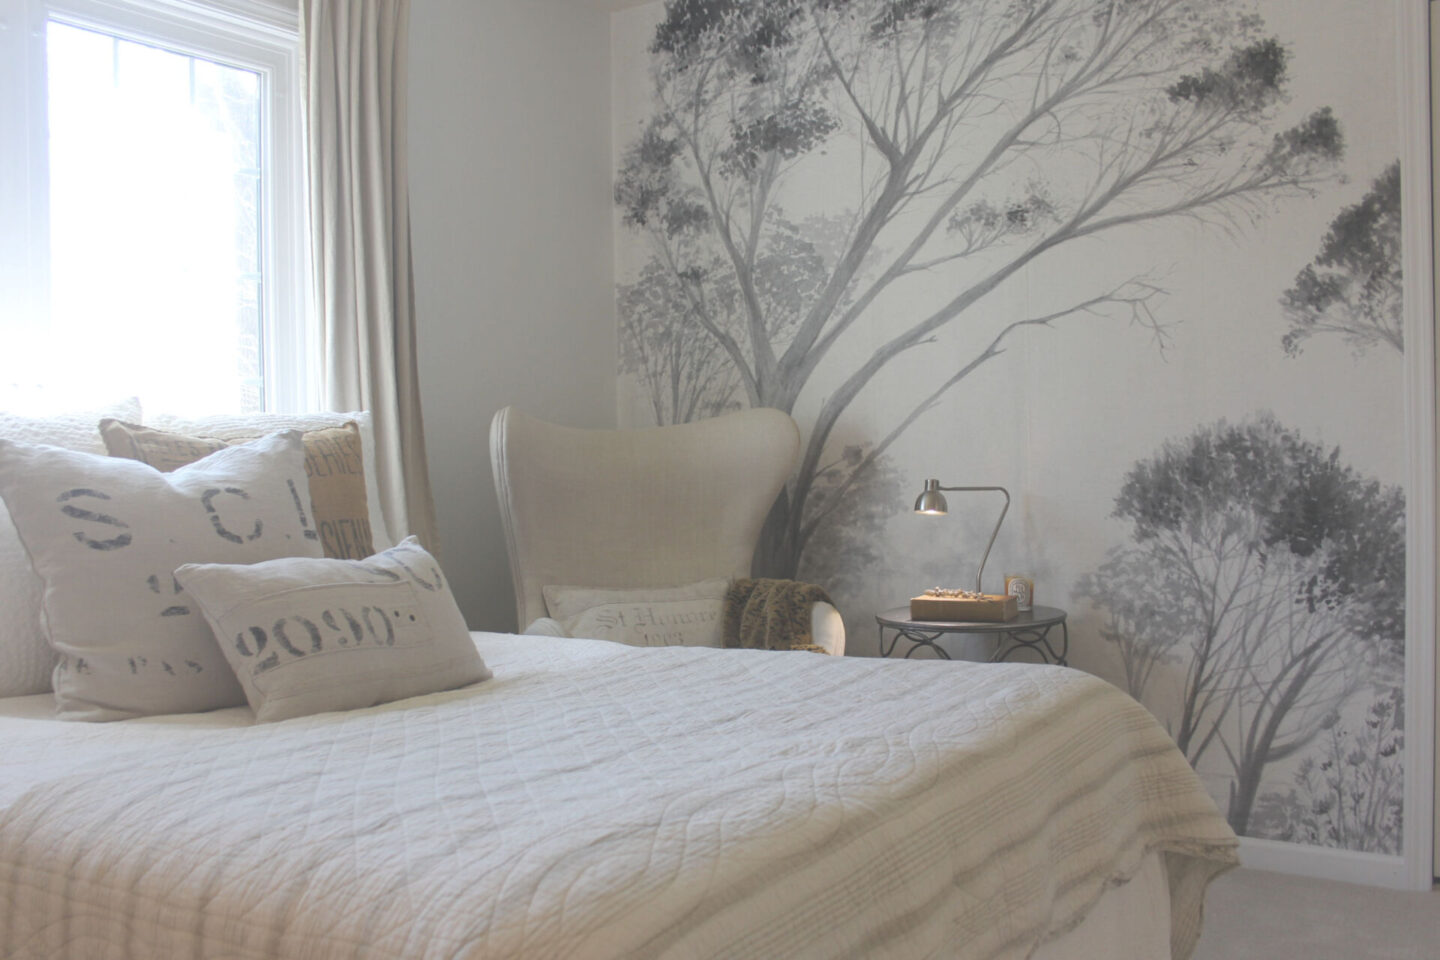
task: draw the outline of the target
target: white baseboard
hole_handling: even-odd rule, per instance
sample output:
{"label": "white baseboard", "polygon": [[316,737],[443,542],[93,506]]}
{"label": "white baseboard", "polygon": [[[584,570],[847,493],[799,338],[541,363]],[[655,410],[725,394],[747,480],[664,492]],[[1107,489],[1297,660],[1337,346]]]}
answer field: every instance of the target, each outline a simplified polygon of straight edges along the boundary
{"label": "white baseboard", "polygon": [[[1418,889],[1407,874],[1407,864],[1403,857],[1342,850],[1247,837],[1241,837],[1240,858],[1244,867],[1306,877],[1397,889]],[[1429,880],[1419,889],[1430,889]]]}

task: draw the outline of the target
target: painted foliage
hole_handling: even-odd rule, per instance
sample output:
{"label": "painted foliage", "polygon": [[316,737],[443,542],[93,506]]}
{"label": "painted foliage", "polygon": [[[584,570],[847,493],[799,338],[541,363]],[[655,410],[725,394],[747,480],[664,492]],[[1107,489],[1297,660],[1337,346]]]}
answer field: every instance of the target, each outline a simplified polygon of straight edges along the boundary
{"label": "painted foliage", "polygon": [[[616,16],[620,367],[634,421],[689,421],[747,405],[791,411],[806,433],[801,462],[766,525],[755,572],[821,581],[841,603],[858,652],[873,633],[871,615],[936,582],[967,583],[985,508],[924,528],[905,512],[924,477],[1010,486],[1020,507],[996,548],[997,562],[1035,575],[1043,601],[1071,606],[1077,664],[1125,684],[1168,724],[1241,832],[1347,847],[1393,850],[1398,813],[1396,658],[1403,655],[1403,498],[1395,486],[1404,454],[1399,429],[1374,430],[1399,410],[1399,181],[1387,28],[1334,0],[1302,17],[1284,3],[1243,0],[673,0]],[[1316,84],[1314,65],[1352,44],[1340,82]],[[1214,567],[1210,580],[1184,565],[1202,556]],[[1337,369],[1354,395],[1334,399]]]}
{"label": "painted foliage", "polygon": [[[1404,669],[1404,496],[1342,464],[1338,450],[1327,450],[1264,415],[1246,423],[1205,426],[1131,468],[1116,500],[1115,515],[1131,524],[1131,544],[1115,549],[1095,573],[1083,577],[1077,591],[1108,614],[1101,637],[1119,648],[1127,691],[1143,702],[1156,702],[1149,687],[1158,667],[1174,666],[1184,673],[1178,696],[1162,701],[1178,746],[1197,768],[1211,755],[1229,770],[1228,818],[1235,831],[1294,839],[1293,811],[1273,808],[1302,806],[1301,798],[1264,797],[1268,815],[1287,814],[1284,823],[1263,823],[1254,816],[1263,778],[1272,765],[1306,751],[1323,731],[1337,728],[1340,711],[1355,695],[1387,680],[1397,685]],[[1395,751],[1370,750],[1350,763],[1350,749],[1332,739],[1329,756],[1320,761],[1323,773],[1362,775],[1351,767],[1384,766],[1384,783],[1337,783],[1333,789],[1306,791],[1318,803],[1338,797],[1336,837],[1350,835],[1362,849],[1385,849],[1384,838],[1398,839],[1399,789]]]}

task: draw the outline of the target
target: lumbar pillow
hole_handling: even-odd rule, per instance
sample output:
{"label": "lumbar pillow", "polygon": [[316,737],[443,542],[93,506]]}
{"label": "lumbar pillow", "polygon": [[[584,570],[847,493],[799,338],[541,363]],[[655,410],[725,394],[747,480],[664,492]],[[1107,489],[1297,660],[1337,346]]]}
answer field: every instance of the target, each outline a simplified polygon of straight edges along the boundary
{"label": "lumbar pillow", "polygon": [[295,555],[320,557],[319,540],[305,502],[304,453],[299,433],[292,431],[221,451],[166,475],[138,462],[0,440],[0,491],[36,572],[43,582],[44,623],[48,642],[60,656],[53,676],[58,715],[63,719],[112,720],[142,715],[202,711],[244,703],[243,693],[204,620],[172,575],[183,562],[251,562]]}
{"label": "lumbar pillow", "polygon": [[332,427],[340,427],[354,421],[359,427],[362,451],[363,474],[367,479],[367,507],[374,550],[384,550],[395,544],[384,520],[378,486],[379,474],[374,456],[375,446],[372,417],[368,410],[343,413],[283,414],[267,413],[210,416],[190,419],[167,415],[147,416],[143,422],[148,426],[177,433],[229,441],[252,439],[278,431],[295,430],[306,432]]}
{"label": "lumbar pillow", "polygon": [[570,636],[609,640],[639,646],[723,646],[723,606],[729,583],[726,578],[714,578],[676,587],[617,589],[545,585],[542,590],[548,610]]}
{"label": "lumbar pillow", "polygon": [[[341,559],[362,559],[374,553],[367,500],[362,441],[357,423],[352,421],[340,426],[305,431],[303,435],[309,496],[325,557]],[[247,443],[249,439],[228,440],[185,435],[107,418],[100,422],[100,432],[110,455],[137,460],[166,473],[236,443]]]}
{"label": "lumbar pillow", "polygon": [[[51,676],[57,658],[46,642],[40,621],[42,583],[34,572],[7,510],[0,504],[0,698],[50,692]],[[0,412],[0,439],[44,444],[103,455],[105,446],[95,424],[104,416],[140,417],[139,401],[133,398],[101,411],[41,417],[32,417]]]}
{"label": "lumbar pillow", "polygon": [[222,564],[186,564],[175,571],[176,578],[203,610],[259,721],[273,721],[327,711],[353,709],[462,686],[490,678],[491,674],[481,659],[437,562],[410,536],[399,545],[363,561],[282,559],[245,566]]}

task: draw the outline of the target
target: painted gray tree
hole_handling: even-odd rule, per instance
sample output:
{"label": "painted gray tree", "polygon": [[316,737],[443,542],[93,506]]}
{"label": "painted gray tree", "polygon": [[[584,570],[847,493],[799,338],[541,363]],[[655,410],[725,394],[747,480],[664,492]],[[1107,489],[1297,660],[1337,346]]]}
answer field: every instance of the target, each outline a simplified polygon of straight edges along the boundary
{"label": "painted gray tree", "polygon": [[[1018,273],[1084,240],[1164,219],[1196,218],[1241,228],[1280,198],[1306,193],[1332,175],[1343,148],[1339,125],[1326,107],[1281,130],[1276,122],[1287,95],[1287,53],[1246,0],[668,0],[651,45],[654,110],[623,156],[615,193],[625,224],[648,240],[648,265],[622,294],[623,362],[647,390],[658,422],[693,419],[738,403],[793,411],[808,389],[817,393],[800,466],[769,519],[757,557],[757,574],[794,576],[805,551],[902,433],[972,373],[1003,353],[1018,332],[1099,315],[1127,317],[1153,328],[1151,304],[1159,291],[1138,263],[1128,281],[1074,291],[1038,316],[996,317],[983,301]],[[852,461],[825,453],[839,421],[881,372],[944,333],[969,351],[933,383],[903,378],[901,412]],[[808,177],[844,184],[848,202],[792,217]]]}
{"label": "painted gray tree", "polygon": [[1282,296],[1282,306],[1290,326],[1282,341],[1288,355],[1298,356],[1307,340],[1318,335],[1340,335],[1361,353],[1373,346],[1388,346],[1403,355],[1403,277],[1401,255],[1401,174],[1398,160],[1385,169],[1359,203],[1344,208],[1332,222],[1317,257],[1297,275],[1294,285]]}
{"label": "painted gray tree", "polygon": [[1232,774],[1227,817],[1236,832],[1247,833],[1266,768],[1305,749],[1329,725],[1343,703],[1363,687],[1397,680],[1403,670],[1405,562],[1404,503],[1401,491],[1364,477],[1329,451],[1264,415],[1250,422],[1203,427],[1184,439],[1172,441],[1128,472],[1116,501],[1115,516],[1130,523],[1132,539],[1076,587],[1108,616],[1102,635],[1118,646],[1132,695],[1145,699],[1158,664],[1176,666],[1183,677],[1179,699],[1161,694],[1168,708],[1158,711],[1192,765],[1226,766]]}
{"label": "painted gray tree", "polygon": [[[1288,789],[1260,795],[1248,828],[1253,836],[1377,853],[1399,854],[1402,840],[1404,711],[1399,668],[1377,672],[1368,685],[1369,706],[1357,723],[1335,709],[1322,720],[1322,733],[1301,758]],[[1331,223],[1315,259],[1299,272],[1280,302],[1290,328],[1281,340],[1287,355],[1298,358],[1312,336],[1339,336],[1360,355],[1377,346],[1404,355],[1403,304],[1401,173],[1399,161],[1388,164],[1359,202],[1343,208]]]}

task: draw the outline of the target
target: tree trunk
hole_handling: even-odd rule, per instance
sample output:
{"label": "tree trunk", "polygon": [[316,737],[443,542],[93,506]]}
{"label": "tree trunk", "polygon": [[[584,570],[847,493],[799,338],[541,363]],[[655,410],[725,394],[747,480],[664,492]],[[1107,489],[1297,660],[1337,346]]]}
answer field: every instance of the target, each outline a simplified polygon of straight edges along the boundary
{"label": "tree trunk", "polygon": [[788,489],[782,489],[765,522],[752,561],[751,576],[785,579],[795,579],[798,573],[799,557],[790,535],[791,527],[790,518],[791,502]]}
{"label": "tree trunk", "polygon": [[1237,835],[1245,835],[1260,785],[1261,777],[1266,765],[1264,754],[1248,758],[1241,764],[1236,780],[1232,782],[1229,806],[1227,813],[1227,820]]}

